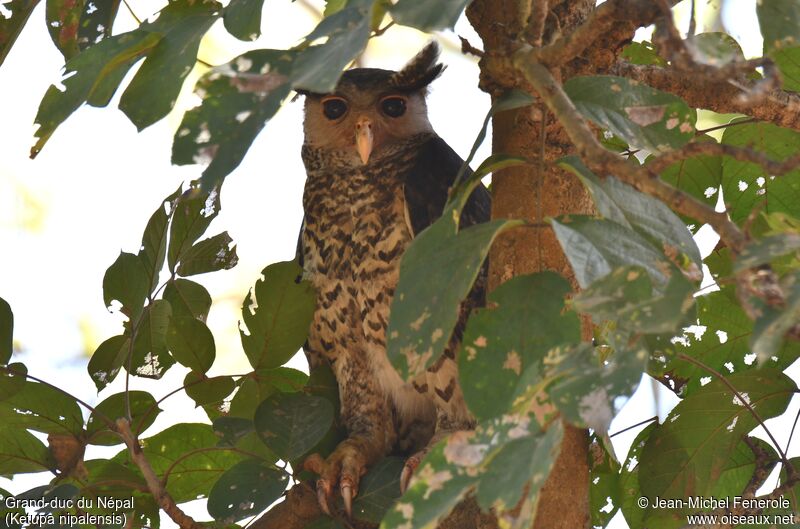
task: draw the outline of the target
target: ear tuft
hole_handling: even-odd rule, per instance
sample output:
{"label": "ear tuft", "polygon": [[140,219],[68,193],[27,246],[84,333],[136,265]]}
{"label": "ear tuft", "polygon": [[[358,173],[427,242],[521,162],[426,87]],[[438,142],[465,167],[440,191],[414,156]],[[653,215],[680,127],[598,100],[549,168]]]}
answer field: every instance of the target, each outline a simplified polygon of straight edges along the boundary
{"label": "ear tuft", "polygon": [[407,92],[413,92],[424,88],[439,76],[443,71],[445,67],[442,63],[437,63],[440,53],[440,49],[437,42],[433,41],[427,45],[410,61],[399,71],[392,75],[390,81],[391,85],[399,90]]}

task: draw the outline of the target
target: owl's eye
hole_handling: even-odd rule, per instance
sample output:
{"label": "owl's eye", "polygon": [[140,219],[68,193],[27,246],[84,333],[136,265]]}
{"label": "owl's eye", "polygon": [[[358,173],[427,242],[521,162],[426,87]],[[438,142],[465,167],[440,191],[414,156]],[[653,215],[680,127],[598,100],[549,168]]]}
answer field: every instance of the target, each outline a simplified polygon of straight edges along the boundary
{"label": "owl's eye", "polygon": [[385,97],[381,102],[381,109],[386,115],[393,118],[397,118],[403,115],[406,110],[406,101],[403,97],[396,96]]}
{"label": "owl's eye", "polygon": [[348,108],[347,102],[343,98],[337,97],[329,97],[322,101],[323,110],[324,116],[330,120],[335,120],[343,116],[347,112]]}

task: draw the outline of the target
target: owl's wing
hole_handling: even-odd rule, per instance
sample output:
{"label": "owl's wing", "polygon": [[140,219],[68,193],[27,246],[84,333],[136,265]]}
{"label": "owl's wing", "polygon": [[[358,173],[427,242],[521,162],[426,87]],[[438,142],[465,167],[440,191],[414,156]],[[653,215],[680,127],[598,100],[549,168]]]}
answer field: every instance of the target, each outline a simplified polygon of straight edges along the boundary
{"label": "owl's wing", "polygon": [[[415,236],[430,225],[441,216],[448,197],[448,193],[463,162],[463,161],[447,143],[438,136],[434,136],[421,145],[414,163],[411,168],[404,176],[404,195],[409,223]],[[491,212],[491,199],[488,190],[480,183],[470,197],[462,212],[460,226],[462,228],[489,221]],[[464,178],[468,178],[472,173],[468,168]]]}

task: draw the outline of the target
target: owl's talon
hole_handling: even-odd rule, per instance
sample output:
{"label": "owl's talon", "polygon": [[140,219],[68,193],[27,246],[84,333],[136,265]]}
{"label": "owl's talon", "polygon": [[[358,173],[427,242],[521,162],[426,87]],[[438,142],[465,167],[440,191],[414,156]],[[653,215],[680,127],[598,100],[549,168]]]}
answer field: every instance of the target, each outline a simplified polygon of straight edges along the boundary
{"label": "owl's talon", "polygon": [[413,455],[407,459],[403,468],[400,479],[400,485],[401,493],[404,494],[408,489],[411,479],[419,464],[422,458],[417,455]]}
{"label": "owl's talon", "polygon": [[326,491],[327,487],[327,483],[323,480],[318,480],[316,485],[316,489],[319,506],[326,515],[331,516],[331,512],[328,503],[328,495]]}
{"label": "owl's talon", "polygon": [[345,512],[348,519],[352,519],[352,510],[353,490],[350,484],[343,483],[340,488],[341,488],[341,495],[343,500]]}

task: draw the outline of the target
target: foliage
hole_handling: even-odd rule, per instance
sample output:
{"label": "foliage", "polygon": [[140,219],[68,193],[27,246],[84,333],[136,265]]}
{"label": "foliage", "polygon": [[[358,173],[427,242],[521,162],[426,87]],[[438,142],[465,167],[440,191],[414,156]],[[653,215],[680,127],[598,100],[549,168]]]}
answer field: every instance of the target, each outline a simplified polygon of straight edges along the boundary
{"label": "foliage", "polygon": [[[477,428],[445,437],[424,457],[406,493],[399,493],[403,460],[393,454],[374,465],[362,479],[352,512],[357,523],[412,529],[432,528],[468,495],[506,527],[530,527],[544,483],[562,446],[563,422],[591,429],[592,524],[603,527],[620,511],[631,527],[681,528],[691,508],[657,509],[635,504],[636,498],[722,498],[755,493],[756,478],[781,463],[785,487],[797,487],[798,474],[763,422],[782,414],[799,388],[785,372],[800,355],[797,338],[800,315],[800,169],[794,164],[778,175],[766,165],[791,162],[800,150],[800,133],[771,123],[736,117],[718,138],[697,131],[697,110],[679,96],[621,76],[577,75],[556,86],[568,98],[555,117],[578,124],[566,131],[576,136],[592,122],[621,166],[588,159],[586,145],[556,163],[579,178],[594,202],[596,215],[565,214],[545,219],[566,255],[579,288],[554,271],[508,276],[470,316],[465,329],[456,329],[460,312],[496,240],[510,231],[543,228],[517,219],[499,219],[461,229],[460,212],[482,177],[505,168],[533,163],[523,156],[495,153],[470,174],[467,170],[493,116],[535,104],[532,92],[500,91],[439,219],[416,237],[404,256],[386,335],[388,357],[404,381],[424,374],[460,332],[459,381]],[[127,388],[92,407],[36,376],[13,356],[14,313],[5,300],[0,305],[0,476],[51,471],[53,480],[19,497],[79,499],[107,495],[134,500],[122,508],[134,527],[157,527],[166,496],[177,504],[206,498],[208,514],[222,527],[265,512],[294,482],[310,480],[301,463],[310,453],[330,453],[342,437],[336,381],[328,365],[314,366],[309,376],[285,366],[306,340],[317,297],[297,261],[269,264],[242,301],[241,352],[252,368],[242,374],[209,376],[218,348],[206,321],[213,299],[196,276],[231,269],[239,260],[229,233],[205,234],[221,208],[220,193],[225,177],[240,164],[253,140],[295,90],[323,93],[333,90],[340,75],[386,27],[385,20],[427,31],[452,27],[469,1],[329,0],[319,24],[292,49],[253,49],[205,73],[193,88],[201,104],[185,113],[174,137],[172,160],[175,164],[207,163],[202,175],[161,200],[147,222],[137,252],[121,252],[102,277],[103,303],[125,320],[121,329],[97,348],[86,368],[99,393],[118,376],[159,379],[177,364],[188,369],[183,386],[159,399],[147,392]],[[230,35],[249,42],[259,36],[263,0],[171,0],[157,15],[124,34],[111,31],[120,2],[47,0],[45,15],[50,36],[65,60],[63,87],[51,86],[39,104],[34,157],[66,119],[84,104],[104,108],[121,89],[120,108],[139,130],[169,114],[196,62],[201,39],[220,18]],[[665,420],[642,428],[625,460],[618,461],[610,445],[609,424],[647,373],[682,398]],[[785,91],[796,91],[800,85],[800,10],[790,0],[762,0],[757,9],[766,54],[783,75]],[[752,78],[759,77],[732,36],[720,32],[695,35],[681,42],[697,68],[739,68]],[[151,429],[170,394],[184,392],[207,413],[209,424],[179,423],[155,433]],[[37,2],[10,0],[0,21],[0,63],[6,56]],[[704,260],[687,226],[706,222],[743,234],[734,247],[723,243]],[[631,64],[663,69],[677,63],[666,45],[632,42],[620,55]],[[83,460],[88,445],[120,448],[111,460]],[[711,213],[721,193],[731,227]],[[339,527],[341,522],[322,515],[308,527]],[[717,288],[699,290],[704,264]],[[648,171],[646,180],[630,180],[627,166]],[[771,444],[751,436],[758,426],[764,427]],[[592,341],[581,330],[581,319],[595,330]],[[121,509],[96,507],[91,513],[113,515]],[[66,504],[55,512],[80,512]]]}

